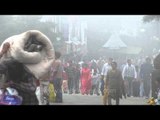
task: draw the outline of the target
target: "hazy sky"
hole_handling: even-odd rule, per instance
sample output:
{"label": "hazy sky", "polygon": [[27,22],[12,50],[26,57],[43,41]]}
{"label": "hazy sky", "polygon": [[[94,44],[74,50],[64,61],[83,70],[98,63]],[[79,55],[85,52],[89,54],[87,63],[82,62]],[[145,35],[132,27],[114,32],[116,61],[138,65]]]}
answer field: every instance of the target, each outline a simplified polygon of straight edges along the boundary
{"label": "hazy sky", "polygon": [[[79,19],[83,21],[87,21],[93,28],[94,29],[99,29],[100,26],[103,26],[104,31],[116,32],[117,33],[123,34],[127,34],[131,35],[136,36],[137,32],[138,32],[143,28],[143,24],[142,19],[144,15],[44,15],[45,16],[44,19],[53,19],[53,16],[55,17],[55,16],[64,18],[68,18],[70,20]],[[35,15],[30,16],[32,17]]]}
{"label": "hazy sky", "polygon": [[85,19],[90,21],[91,24],[92,22],[95,27],[99,24],[98,23],[103,25],[107,28],[105,29],[108,30],[115,32],[120,32],[122,34],[127,34],[136,35],[136,34],[141,28],[143,23],[142,21],[143,15],[106,15],[102,16],[98,15],[100,16],[83,16],[87,18]]}

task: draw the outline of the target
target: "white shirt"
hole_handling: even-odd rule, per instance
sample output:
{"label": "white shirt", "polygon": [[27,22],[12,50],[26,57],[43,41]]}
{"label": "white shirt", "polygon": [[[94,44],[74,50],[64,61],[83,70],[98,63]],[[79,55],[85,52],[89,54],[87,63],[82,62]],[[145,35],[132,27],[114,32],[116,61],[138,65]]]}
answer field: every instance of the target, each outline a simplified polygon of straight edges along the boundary
{"label": "white shirt", "polygon": [[125,76],[126,77],[134,77],[136,80],[137,76],[137,73],[134,65],[130,64],[132,65],[130,66],[127,64],[126,64],[123,69],[122,74],[123,80]]}
{"label": "white shirt", "polygon": [[102,75],[106,76],[109,69],[110,71],[111,67],[108,63],[105,63],[102,68],[102,70],[101,75]]}

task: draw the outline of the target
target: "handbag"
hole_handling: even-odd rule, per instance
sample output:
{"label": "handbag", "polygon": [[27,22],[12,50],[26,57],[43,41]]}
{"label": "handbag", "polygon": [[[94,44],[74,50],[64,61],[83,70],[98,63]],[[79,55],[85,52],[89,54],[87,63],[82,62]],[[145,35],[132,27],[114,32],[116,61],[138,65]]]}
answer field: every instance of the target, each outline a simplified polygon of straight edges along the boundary
{"label": "handbag", "polygon": [[49,102],[55,102],[56,98],[56,93],[55,92],[53,83],[49,83],[48,89],[49,91]]}

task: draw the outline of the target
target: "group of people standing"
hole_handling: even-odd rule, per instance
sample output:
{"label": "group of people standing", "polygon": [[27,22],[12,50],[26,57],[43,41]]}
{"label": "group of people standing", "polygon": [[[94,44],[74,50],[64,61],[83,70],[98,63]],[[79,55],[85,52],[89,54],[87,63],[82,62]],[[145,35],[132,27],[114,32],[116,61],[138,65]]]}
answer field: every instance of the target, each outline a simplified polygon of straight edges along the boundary
{"label": "group of people standing", "polygon": [[[108,100],[108,104],[111,105],[112,103],[112,99],[116,100],[116,102],[117,106],[120,102],[120,99],[124,97],[124,98],[133,96],[150,98],[151,93],[151,77],[153,69],[153,65],[151,59],[152,58],[146,57],[145,62],[143,62],[139,67],[135,64],[133,64],[131,59],[127,59],[126,63],[124,64],[118,65],[118,63],[112,58],[108,58],[105,62],[104,60],[100,60],[96,61],[97,60],[79,62],[69,61],[63,65],[60,59],[61,54],[58,52],[55,53],[56,57],[51,70],[52,72],[50,79],[51,83],[53,83],[55,89],[56,95],[56,102],[63,102],[63,98],[62,96],[63,92],[66,93],[73,94],[73,93],[77,94],[81,93],[83,95],[91,95],[95,94],[104,96],[107,94],[107,98],[103,100],[105,105]],[[64,90],[63,81],[67,81],[67,89]],[[135,95],[135,90],[137,93],[137,95]]]}
{"label": "group of people standing", "polygon": [[[121,71],[117,69],[117,64],[116,62],[112,62],[111,63],[112,59],[109,59],[109,62],[105,64],[104,65],[103,67],[105,71],[104,73],[102,68],[102,76],[105,76],[107,77],[105,78],[102,77],[102,83],[105,82],[105,90],[107,87],[108,91],[108,104],[111,104],[111,100],[110,97],[115,99],[116,100],[116,104],[119,104],[119,98],[123,98],[122,97],[123,94],[125,98],[128,97],[135,96],[139,97],[138,96],[149,98],[151,94],[151,77],[153,69],[153,66],[149,57],[146,57],[146,61],[139,66],[137,66],[133,65],[131,59],[128,59],[126,64],[122,65],[123,69],[122,67]],[[139,94],[135,95],[135,94],[137,90]],[[101,88],[103,91],[103,84]],[[134,84],[137,83],[139,84]]]}
{"label": "group of people standing", "polygon": [[[106,63],[105,63],[101,61],[96,62],[98,61],[93,60],[90,62],[83,61],[78,68],[80,69],[75,69],[74,65],[71,61],[70,63],[65,69],[65,71],[68,77],[68,86],[69,94],[71,94],[73,93],[73,89],[75,88],[75,93],[77,93],[77,88],[78,90],[78,94],[79,92],[83,95],[89,95],[87,94],[93,95],[94,93],[98,95],[100,95],[100,91],[102,96],[103,95],[105,94],[104,92],[106,88],[109,92],[108,98],[109,100],[109,104],[111,104],[111,98],[117,99],[116,100],[117,102],[115,103],[119,104],[119,99],[122,98],[122,95],[126,96],[125,95],[124,85],[121,71],[117,68],[117,64],[112,58],[108,58]],[[78,77],[75,77],[77,72],[75,71],[78,70],[79,72]],[[80,81],[79,83],[75,81]],[[78,85],[75,84],[78,83]],[[77,87],[74,87],[75,85]]]}
{"label": "group of people standing", "polygon": [[67,66],[64,67],[64,69],[63,73],[68,77],[63,79],[67,79],[68,84],[68,88],[69,94],[73,94],[74,93],[76,94],[81,93],[82,95],[87,94],[87,95],[90,94],[97,93],[95,94],[99,95],[98,89],[98,85],[99,73],[98,69],[95,68],[95,69],[87,63],[85,63],[85,62],[81,64],[75,63],[74,63],[71,61],[70,61]]}

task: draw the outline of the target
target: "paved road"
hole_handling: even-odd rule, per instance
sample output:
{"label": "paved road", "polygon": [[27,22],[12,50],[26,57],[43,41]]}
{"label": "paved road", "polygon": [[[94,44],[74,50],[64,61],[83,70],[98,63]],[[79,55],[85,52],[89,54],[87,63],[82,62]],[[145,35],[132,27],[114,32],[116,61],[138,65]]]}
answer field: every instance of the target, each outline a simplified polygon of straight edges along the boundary
{"label": "paved road", "polygon": [[[102,100],[102,96],[92,95],[93,96],[89,95],[73,94],[71,95],[67,94],[63,94],[63,98],[64,102],[62,103],[51,103],[51,105],[103,105]],[[147,105],[147,99],[136,97],[132,97],[125,99],[121,99],[120,101],[120,105]],[[115,101],[113,101],[113,106],[115,103]]]}

